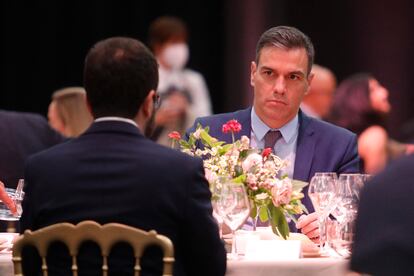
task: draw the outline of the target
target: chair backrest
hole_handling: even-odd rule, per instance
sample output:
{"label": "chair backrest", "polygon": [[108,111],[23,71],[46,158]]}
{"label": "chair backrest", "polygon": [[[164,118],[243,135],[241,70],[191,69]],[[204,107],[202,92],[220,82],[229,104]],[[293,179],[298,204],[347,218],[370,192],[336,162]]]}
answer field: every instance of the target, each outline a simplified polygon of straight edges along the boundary
{"label": "chair backrest", "polygon": [[35,231],[26,230],[23,235],[19,236],[14,243],[13,248],[13,259],[15,275],[22,275],[22,250],[25,245],[32,245],[37,249],[42,260],[42,267],[43,275],[47,275],[48,266],[47,268],[46,257],[48,248],[51,243],[57,241],[61,241],[68,247],[69,253],[72,259],[72,269],[73,275],[78,275],[78,269],[76,257],[81,244],[85,241],[93,241],[100,247],[103,260],[102,271],[104,276],[108,275],[108,259],[112,246],[119,242],[125,242],[131,245],[134,251],[135,262],[134,271],[135,275],[139,276],[141,270],[140,259],[146,247],[150,245],[158,245],[163,250],[163,276],[171,276],[173,270],[174,254],[173,245],[171,241],[167,236],[159,235],[153,230],[148,232],[129,226],[117,223],[110,223],[101,225],[93,221],[83,221],[76,225],[68,223],[60,223],[45,227]]}

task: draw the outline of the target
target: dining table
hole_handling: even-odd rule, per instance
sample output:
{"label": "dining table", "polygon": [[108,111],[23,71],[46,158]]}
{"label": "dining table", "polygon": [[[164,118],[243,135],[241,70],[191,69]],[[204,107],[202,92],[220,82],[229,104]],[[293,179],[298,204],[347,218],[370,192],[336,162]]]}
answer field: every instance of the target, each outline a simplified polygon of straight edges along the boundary
{"label": "dining table", "polygon": [[[353,275],[348,268],[348,260],[340,258],[326,257],[320,257],[316,258],[301,258],[294,260],[250,260],[241,258],[237,260],[227,260],[227,267],[226,276],[275,276],[293,275],[324,276],[348,276]],[[14,276],[13,271],[12,255],[10,251],[5,252],[1,251],[0,254],[0,276]]]}

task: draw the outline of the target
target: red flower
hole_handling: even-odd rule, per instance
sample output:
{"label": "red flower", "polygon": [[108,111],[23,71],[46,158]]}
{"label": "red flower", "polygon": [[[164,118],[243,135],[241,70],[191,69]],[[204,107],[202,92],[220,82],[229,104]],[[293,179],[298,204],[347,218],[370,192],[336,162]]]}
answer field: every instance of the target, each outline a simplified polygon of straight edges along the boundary
{"label": "red flower", "polygon": [[231,133],[236,133],[240,132],[242,128],[241,125],[237,120],[233,119],[234,120],[230,120],[222,126],[222,132],[224,133],[233,132]]}
{"label": "red flower", "polygon": [[178,140],[177,141],[181,139],[181,134],[180,136],[179,132],[175,131],[173,131],[169,133],[168,136],[170,138],[174,140]]}
{"label": "red flower", "polygon": [[262,152],[262,157],[265,158],[270,155],[270,154],[272,151],[272,149],[270,148],[265,148]]}

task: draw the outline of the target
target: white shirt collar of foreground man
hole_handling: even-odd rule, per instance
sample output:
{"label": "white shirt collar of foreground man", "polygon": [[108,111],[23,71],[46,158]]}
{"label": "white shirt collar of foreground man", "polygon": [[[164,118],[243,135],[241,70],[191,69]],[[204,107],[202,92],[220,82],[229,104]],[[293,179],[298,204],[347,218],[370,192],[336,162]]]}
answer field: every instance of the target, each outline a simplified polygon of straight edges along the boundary
{"label": "white shirt collar of foreground man", "polygon": [[133,125],[139,128],[139,127],[136,122],[130,119],[121,117],[111,116],[107,116],[109,117],[101,117],[94,120],[94,122],[112,121],[116,121],[125,122]]}

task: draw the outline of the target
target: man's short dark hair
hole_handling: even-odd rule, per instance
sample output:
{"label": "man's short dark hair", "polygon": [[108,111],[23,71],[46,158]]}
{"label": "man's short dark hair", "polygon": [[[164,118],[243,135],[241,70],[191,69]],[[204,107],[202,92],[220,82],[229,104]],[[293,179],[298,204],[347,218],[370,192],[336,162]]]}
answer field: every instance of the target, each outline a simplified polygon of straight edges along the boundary
{"label": "man's short dark hair", "polygon": [[256,63],[258,64],[260,56],[261,50],[265,47],[273,46],[274,47],[288,49],[303,48],[306,50],[308,58],[308,74],[310,73],[314,60],[315,50],[314,52],[314,47],[309,37],[296,28],[288,26],[278,26],[269,29],[262,34],[257,44],[256,49]]}
{"label": "man's short dark hair", "polygon": [[84,85],[94,118],[106,116],[116,116],[128,118],[134,118],[137,114],[140,107],[150,91],[157,89],[158,83],[158,65],[156,60],[153,55],[146,46],[139,41],[131,38],[121,37],[113,37],[101,41],[95,44],[89,51],[85,59],[84,74]]}

